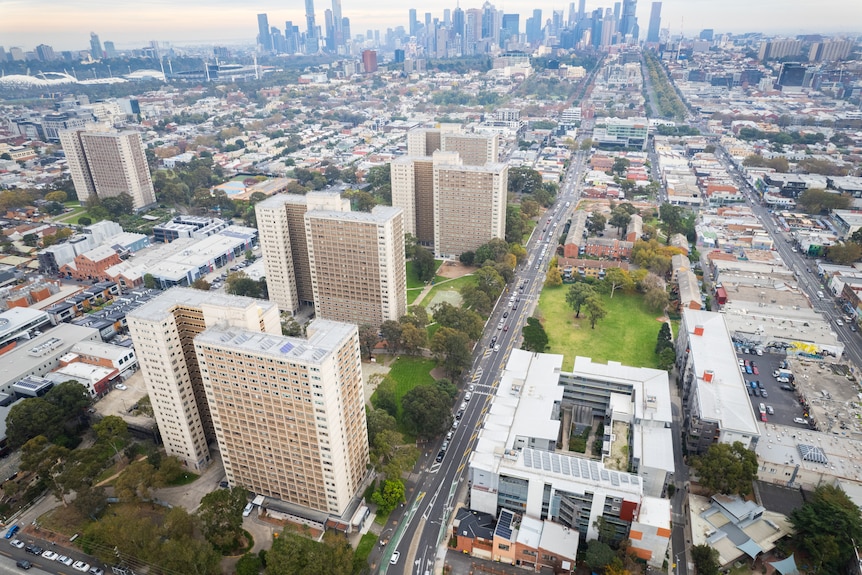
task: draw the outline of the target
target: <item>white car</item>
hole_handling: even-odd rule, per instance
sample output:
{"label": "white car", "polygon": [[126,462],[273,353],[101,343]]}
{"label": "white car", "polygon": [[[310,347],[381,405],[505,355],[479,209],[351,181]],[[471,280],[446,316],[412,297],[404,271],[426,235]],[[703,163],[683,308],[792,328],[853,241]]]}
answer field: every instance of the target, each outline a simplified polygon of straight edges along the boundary
{"label": "white car", "polygon": [[90,565],[82,561],[75,561],[72,566],[75,570],[86,573],[90,569]]}
{"label": "white car", "polygon": [[248,517],[251,513],[253,510],[253,503],[249,502],[244,508],[242,513],[243,517]]}
{"label": "white car", "polygon": [[20,549],[25,547],[25,543],[22,541],[18,539],[14,539],[9,543],[14,547]]}
{"label": "white car", "polygon": [[794,423],[806,425],[808,423],[807,419],[799,418],[794,418]]}
{"label": "white car", "polygon": [[128,389],[127,386],[121,383],[115,385],[115,388],[119,390],[124,391]]}
{"label": "white car", "polygon": [[67,566],[71,566],[73,563],[73,559],[64,555],[61,555],[56,558],[56,561],[61,563],[62,564]]}
{"label": "white car", "polygon": [[50,550],[47,550],[42,553],[42,557],[53,561],[57,559],[58,555],[57,553]]}
{"label": "white car", "polygon": [[390,564],[395,565],[399,561],[400,557],[400,551],[396,550],[392,555],[390,559]]}

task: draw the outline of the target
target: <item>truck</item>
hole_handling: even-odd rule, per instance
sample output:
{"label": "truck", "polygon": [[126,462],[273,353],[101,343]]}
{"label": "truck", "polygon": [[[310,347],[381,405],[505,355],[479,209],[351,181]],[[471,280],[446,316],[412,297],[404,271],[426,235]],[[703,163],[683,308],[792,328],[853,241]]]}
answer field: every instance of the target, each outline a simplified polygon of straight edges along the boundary
{"label": "truck", "polygon": [[781,382],[784,383],[791,382],[795,380],[793,373],[788,369],[778,369],[773,372],[773,376]]}

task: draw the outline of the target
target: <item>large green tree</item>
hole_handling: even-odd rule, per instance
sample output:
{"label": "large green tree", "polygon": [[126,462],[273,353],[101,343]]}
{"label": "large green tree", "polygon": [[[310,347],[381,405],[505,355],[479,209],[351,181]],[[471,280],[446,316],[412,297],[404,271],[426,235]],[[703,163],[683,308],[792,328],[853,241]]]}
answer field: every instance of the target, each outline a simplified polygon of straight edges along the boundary
{"label": "large green tree", "polygon": [[433,312],[433,319],[441,326],[448,327],[467,334],[470,339],[475,341],[482,335],[484,324],[484,320],[476,311],[458,308],[446,302],[442,302],[434,307]]}
{"label": "large green tree", "polygon": [[794,538],[797,544],[809,554],[815,564],[816,573],[828,574],[843,572],[855,557],[854,548],[862,538],[862,515],[859,508],[840,487],[823,483],[816,488],[813,494],[802,506],[791,513],[790,520],[796,531]]}
{"label": "large green tree", "polygon": [[437,385],[419,385],[406,393],[402,399],[402,406],[404,423],[409,430],[422,437],[433,437],[445,431],[451,425],[452,419],[451,409],[452,403],[448,394]]}
{"label": "large green tree", "polygon": [[466,367],[470,365],[471,353],[470,339],[467,334],[451,328],[441,327],[435,333],[431,341],[430,348],[438,362],[442,364],[447,374],[453,379],[457,378]]}
{"label": "large green tree", "polygon": [[522,329],[522,333],[523,339],[522,348],[526,350],[542,353],[546,350],[549,342],[548,336],[541,322],[536,317],[528,317],[525,325]]}
{"label": "large green tree", "polygon": [[592,286],[584,282],[578,282],[571,285],[566,295],[566,302],[576,313],[576,318],[578,318],[583,304],[591,297],[596,295],[596,293]]}
{"label": "large green tree", "polygon": [[587,298],[584,304],[590,323],[592,329],[594,329],[597,322],[605,317],[608,313],[604,303],[599,295],[594,295]]}
{"label": "large green tree", "polygon": [[719,556],[718,551],[707,544],[693,545],[690,551],[695,568],[698,575],[719,575],[720,571]]}
{"label": "large green tree", "polygon": [[218,548],[229,549],[236,545],[243,534],[242,525],[243,520],[242,511],[247,502],[247,491],[242,488],[237,487],[230,489],[218,489],[207,494],[202,498],[196,514],[200,522],[202,532],[209,542]]}
{"label": "large green tree", "polygon": [[849,195],[845,194],[836,193],[816,188],[812,188],[804,191],[797,198],[797,205],[809,214],[818,214],[837,209],[846,209],[850,206],[852,199]]}
{"label": "large green tree", "polygon": [[756,454],[738,441],[732,444],[718,443],[711,445],[706,453],[692,459],[692,466],[696,471],[701,485],[713,493],[746,495],[751,492],[753,480],[756,478],[758,466]]}
{"label": "large green tree", "polygon": [[272,547],[266,556],[266,575],[353,575],[353,552],[346,538],[341,534],[331,531],[326,532],[321,543],[295,532],[286,529],[273,543]]}
{"label": "large green tree", "polygon": [[414,270],[419,280],[424,282],[428,282],[434,279],[436,271],[436,263],[432,253],[426,248],[417,244],[414,248],[413,258],[412,258]]}

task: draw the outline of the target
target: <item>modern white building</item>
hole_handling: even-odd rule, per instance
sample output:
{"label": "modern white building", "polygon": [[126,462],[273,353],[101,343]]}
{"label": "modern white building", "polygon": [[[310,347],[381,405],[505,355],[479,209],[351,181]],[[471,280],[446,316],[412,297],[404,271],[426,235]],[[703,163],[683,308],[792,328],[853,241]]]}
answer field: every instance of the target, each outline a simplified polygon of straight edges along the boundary
{"label": "modern white building", "polygon": [[731,444],[738,441],[748,448],[754,449],[760,437],[757,419],[738,363],[734,345],[722,314],[701,310],[683,309],[683,316],[677,343],[677,363],[682,381],[685,440],[688,452],[696,454],[705,452],[712,444],[718,442]]}

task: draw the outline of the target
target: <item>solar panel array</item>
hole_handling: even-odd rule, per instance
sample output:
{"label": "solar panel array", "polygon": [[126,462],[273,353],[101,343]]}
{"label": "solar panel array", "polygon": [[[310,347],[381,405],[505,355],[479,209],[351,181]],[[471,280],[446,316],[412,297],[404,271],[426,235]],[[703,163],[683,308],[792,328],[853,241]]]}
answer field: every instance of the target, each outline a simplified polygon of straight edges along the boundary
{"label": "solar panel array", "polygon": [[513,513],[508,510],[504,509],[500,511],[500,517],[495,530],[495,536],[498,536],[507,540],[511,540],[513,530],[512,525],[514,517]]}
{"label": "solar panel array", "polygon": [[634,484],[638,482],[628,474],[602,468],[594,461],[544,451],[525,448],[523,452],[525,466],[530,468],[593,481],[608,482],[615,486],[619,486],[623,484]]}

